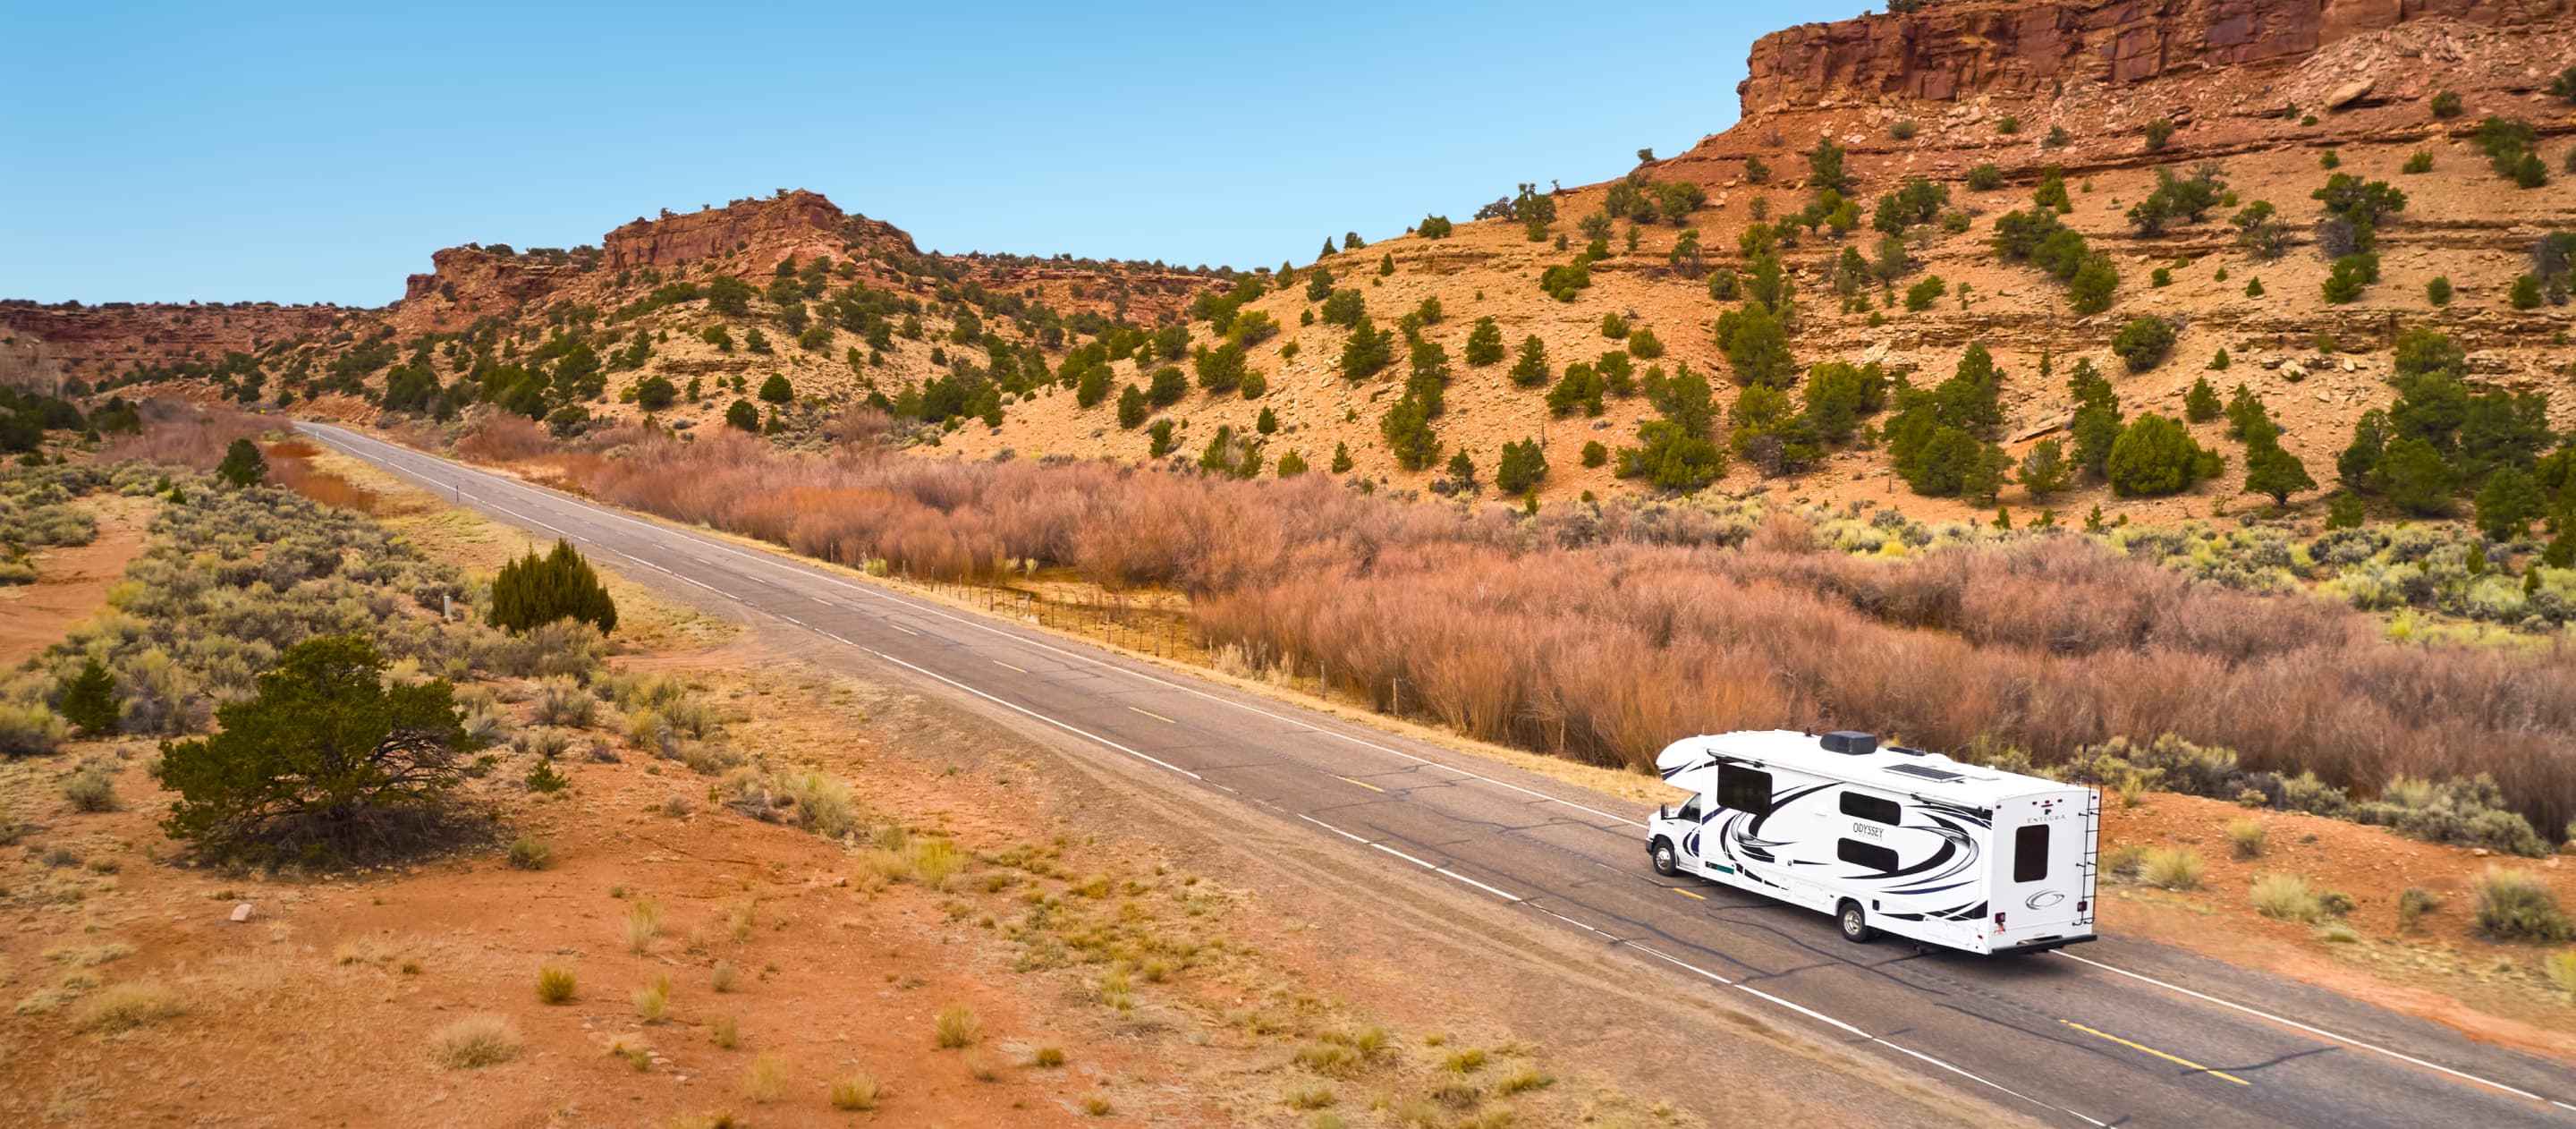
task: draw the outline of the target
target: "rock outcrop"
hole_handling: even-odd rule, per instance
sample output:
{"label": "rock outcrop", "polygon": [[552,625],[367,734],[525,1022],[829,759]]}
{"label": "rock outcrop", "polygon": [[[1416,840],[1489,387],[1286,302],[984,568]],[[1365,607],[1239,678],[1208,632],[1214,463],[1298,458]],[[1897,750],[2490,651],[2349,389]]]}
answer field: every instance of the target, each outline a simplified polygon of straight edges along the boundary
{"label": "rock outcrop", "polygon": [[797,190],[762,199],[743,200],[693,213],[666,213],[659,219],[638,218],[607,233],[605,266],[613,270],[670,266],[746,249],[777,250],[813,244],[833,244],[861,254],[887,251],[917,254],[910,236],[888,223],[845,213],[820,193]]}
{"label": "rock outcrop", "polygon": [[2040,5],[1990,0],[1936,0],[1913,13],[1801,25],[1757,39],[1741,91],[1744,116],[1886,97],[1947,101],[1983,94],[2033,95],[2077,82],[2134,83],[2176,73],[2292,60],[2353,36],[2438,17],[2496,29],[2530,27],[2568,15],[2576,0],[2061,0]]}

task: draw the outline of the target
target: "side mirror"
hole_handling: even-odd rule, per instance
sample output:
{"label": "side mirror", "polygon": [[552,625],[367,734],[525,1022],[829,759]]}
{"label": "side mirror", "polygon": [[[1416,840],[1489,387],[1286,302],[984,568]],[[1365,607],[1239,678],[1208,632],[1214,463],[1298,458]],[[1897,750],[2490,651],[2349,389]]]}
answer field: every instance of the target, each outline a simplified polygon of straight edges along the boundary
{"label": "side mirror", "polygon": [[1659,805],[1658,812],[1658,818],[1670,819],[1669,803]]}

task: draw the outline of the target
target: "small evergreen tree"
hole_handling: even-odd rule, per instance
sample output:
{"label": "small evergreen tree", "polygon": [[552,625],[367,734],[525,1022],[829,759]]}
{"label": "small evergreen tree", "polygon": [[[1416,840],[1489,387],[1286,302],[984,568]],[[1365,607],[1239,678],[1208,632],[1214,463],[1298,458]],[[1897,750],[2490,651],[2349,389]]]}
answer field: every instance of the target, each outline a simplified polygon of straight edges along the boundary
{"label": "small evergreen tree", "polygon": [[1467,364],[1474,367],[1483,367],[1498,363],[1505,355],[1502,334],[1494,318],[1486,315],[1477,320],[1467,339],[1464,351],[1464,358]]}
{"label": "small evergreen tree", "polygon": [[2298,457],[2280,446],[2274,434],[2269,431],[2255,432],[2247,445],[2246,464],[2247,473],[2243,492],[2270,496],[2276,507],[2284,506],[2292,493],[2313,489],[2317,486]]}
{"label": "small evergreen tree", "polygon": [[2143,414],[2122,431],[2112,448],[2105,469],[2114,492],[2122,496],[2157,496],[2178,493],[2216,472],[2215,455],[2202,449],[2177,422],[2152,412]]}
{"label": "small evergreen tree", "polygon": [[1124,386],[1117,400],[1117,419],[1122,429],[1132,430],[1145,422],[1150,413],[1150,403],[1144,391],[1131,383]]}
{"label": "small evergreen tree", "polygon": [[783,374],[772,373],[764,381],[758,390],[758,397],[763,401],[771,404],[784,405],[795,399],[792,387]]}
{"label": "small evergreen tree", "polygon": [[1520,347],[1518,358],[1508,374],[1514,383],[1523,387],[1534,387],[1546,383],[1550,375],[1543,341],[1534,334],[1525,337]]}
{"label": "small evergreen tree", "polygon": [[747,400],[737,398],[727,409],[725,417],[728,425],[748,433],[756,433],[759,427],[760,419],[758,410]]}
{"label": "small evergreen tree", "polygon": [[263,454],[251,439],[237,438],[232,441],[215,472],[220,481],[236,488],[247,488],[263,484],[269,469]]}
{"label": "small evergreen tree", "polygon": [[89,658],[79,673],[66,686],[58,708],[63,717],[89,736],[102,736],[115,732],[121,716],[115,677],[95,658]]}
{"label": "small evergreen tree", "polygon": [[615,604],[590,564],[567,541],[559,539],[551,553],[541,557],[532,548],[526,556],[504,565],[493,583],[488,623],[516,635],[562,618],[593,624],[602,634],[612,633],[618,620]]}
{"label": "small evergreen tree", "polygon": [[2205,423],[2217,419],[2222,411],[2221,402],[2205,376],[2197,379],[2187,393],[2185,399],[2185,416],[2187,421],[2193,423]]}
{"label": "small evergreen tree", "polygon": [[2506,466],[2489,475],[2487,482],[2474,496],[2475,522],[2480,531],[2493,541],[2509,541],[2519,538],[2527,532],[2530,521],[2544,513],[2544,500],[2532,477],[2517,467]]}

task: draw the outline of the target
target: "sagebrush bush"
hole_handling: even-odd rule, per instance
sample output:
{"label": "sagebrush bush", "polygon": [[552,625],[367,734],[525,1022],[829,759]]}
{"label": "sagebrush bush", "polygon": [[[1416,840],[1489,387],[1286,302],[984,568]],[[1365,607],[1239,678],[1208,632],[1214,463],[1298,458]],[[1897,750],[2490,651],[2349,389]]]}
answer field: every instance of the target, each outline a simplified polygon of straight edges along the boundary
{"label": "sagebrush bush", "polygon": [[2478,931],[2491,939],[2513,941],[2560,942],[2576,939],[2576,922],[2561,910],[2553,889],[2544,879],[2526,870],[2490,868],[2477,879],[2474,918]]}
{"label": "sagebrush bush", "polygon": [[2186,847],[2150,848],[2141,865],[2141,878],[2147,884],[2176,891],[2197,889],[2201,884],[2206,865],[2196,850]]}
{"label": "sagebrush bush", "polygon": [[73,1016],[74,1029],[87,1033],[110,1034],[151,1025],[185,1014],[186,1007],[177,994],[163,985],[149,982],[131,982],[112,985],[85,1000]]}
{"label": "sagebrush bush", "polygon": [[874,1109],[883,1096],[883,1085],[874,1077],[864,1073],[857,1073],[835,1081],[829,1091],[829,1102],[836,1109],[847,1111],[864,1111]]}
{"label": "sagebrush bush", "polygon": [[536,985],[536,993],[541,1002],[551,1005],[567,1003],[575,997],[577,989],[577,976],[569,966],[549,964],[540,968]]}
{"label": "sagebrush bush", "polygon": [[2260,913],[2276,919],[2313,922],[2325,917],[2325,909],[2305,877],[2291,874],[2263,874],[2254,879],[2250,892],[2250,900]]}

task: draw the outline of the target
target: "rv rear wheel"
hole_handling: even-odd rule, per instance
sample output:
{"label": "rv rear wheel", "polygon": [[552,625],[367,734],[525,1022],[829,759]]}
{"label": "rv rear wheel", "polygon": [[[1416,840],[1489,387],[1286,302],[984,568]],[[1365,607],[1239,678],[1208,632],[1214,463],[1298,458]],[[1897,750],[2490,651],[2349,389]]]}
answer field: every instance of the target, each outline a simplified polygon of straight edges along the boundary
{"label": "rv rear wheel", "polygon": [[1679,873],[1676,854],[1673,845],[1669,839],[1659,838],[1653,842],[1651,853],[1654,869],[1659,875],[1674,876]]}
{"label": "rv rear wheel", "polygon": [[1840,931],[1846,940],[1855,943],[1865,943],[1874,938],[1876,931],[1867,924],[1863,909],[1858,902],[1846,899],[1842,902],[1838,910],[1838,919]]}

